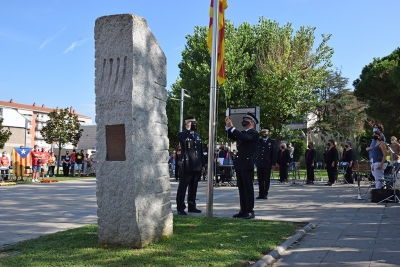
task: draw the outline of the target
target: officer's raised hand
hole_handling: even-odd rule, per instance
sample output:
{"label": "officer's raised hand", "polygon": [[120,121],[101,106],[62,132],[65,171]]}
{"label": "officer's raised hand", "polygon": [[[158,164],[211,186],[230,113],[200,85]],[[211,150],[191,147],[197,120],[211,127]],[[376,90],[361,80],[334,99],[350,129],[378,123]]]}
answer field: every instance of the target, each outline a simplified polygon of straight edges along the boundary
{"label": "officer's raised hand", "polygon": [[226,127],[230,128],[234,126],[233,125],[232,121],[228,115],[225,120],[226,124]]}

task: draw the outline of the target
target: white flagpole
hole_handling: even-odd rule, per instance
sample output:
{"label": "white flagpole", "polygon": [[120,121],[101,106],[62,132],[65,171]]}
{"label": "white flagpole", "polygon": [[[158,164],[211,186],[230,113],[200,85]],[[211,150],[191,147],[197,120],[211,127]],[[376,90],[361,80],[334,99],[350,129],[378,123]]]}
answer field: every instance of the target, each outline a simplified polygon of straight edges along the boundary
{"label": "white flagpole", "polygon": [[212,44],[211,67],[210,90],[210,99],[209,122],[209,136],[208,159],[208,177],[207,198],[206,217],[209,218],[213,217],[213,189],[214,167],[214,157],[215,141],[216,101],[217,75],[218,46],[218,36],[219,32],[218,28],[219,6],[219,0],[213,0],[213,14],[212,37]]}

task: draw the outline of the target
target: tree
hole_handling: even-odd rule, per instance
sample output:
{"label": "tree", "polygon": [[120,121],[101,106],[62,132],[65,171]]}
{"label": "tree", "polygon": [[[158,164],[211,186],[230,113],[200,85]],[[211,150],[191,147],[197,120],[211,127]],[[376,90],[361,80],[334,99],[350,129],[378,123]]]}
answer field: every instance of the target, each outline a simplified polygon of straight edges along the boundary
{"label": "tree", "polygon": [[[230,22],[226,20],[225,31],[225,53],[227,80],[217,91],[217,123],[216,127],[217,141],[228,141],[224,130],[225,120],[225,111],[227,107],[261,106],[261,127],[268,126],[272,128],[273,135],[278,135],[283,128],[293,118],[300,114],[304,116],[315,107],[315,97],[312,92],[316,88],[321,86],[323,74],[330,65],[330,59],[334,50],[326,45],[331,35],[323,36],[323,40],[317,49],[313,52],[315,28],[303,27],[292,36],[293,29],[290,23],[281,28],[276,22],[261,18],[257,25],[252,26],[248,23],[244,23],[236,27]],[[182,60],[179,64],[180,72],[180,77],[172,87],[171,97],[180,98],[180,88],[187,89],[192,98],[185,99],[184,116],[193,115],[198,118],[198,129],[206,142],[208,138],[210,75],[210,65],[211,61],[207,46],[207,27],[195,27],[193,35],[186,35],[187,42],[182,53]],[[174,121],[179,117],[178,103],[170,103],[171,109],[167,110],[169,122]],[[169,125],[169,130],[175,129],[175,125]]]}
{"label": "tree", "polygon": [[292,119],[297,119],[306,116],[310,111],[314,109],[318,99],[314,93],[315,89],[321,87],[324,81],[328,68],[331,67],[331,58],[333,54],[333,49],[327,45],[331,35],[322,35],[322,42],[313,50],[315,38],[314,34],[316,27],[302,26],[293,34],[293,27],[289,22],[282,27],[276,22],[268,19],[261,18],[255,28],[256,36],[259,36],[256,45],[257,62],[256,62],[259,87],[255,90],[254,97],[257,103],[260,103],[261,109],[261,119],[269,123],[270,127],[274,129],[278,134]]}
{"label": "tree", "polygon": [[[61,149],[65,147],[67,144],[71,143],[76,147],[82,134],[83,129],[79,129],[80,125],[77,115],[70,112],[68,108],[60,109],[61,110],[56,109],[49,113],[49,119],[46,124],[40,132],[44,139],[48,144],[56,143],[59,149],[58,157],[57,161],[60,162]],[[57,174],[59,174],[59,164],[57,164]]]}
{"label": "tree", "polygon": [[400,47],[398,47],[388,56],[381,58],[374,58],[372,62],[364,67],[358,79],[353,82],[354,90],[354,94],[358,100],[364,102],[366,107],[365,111],[368,117],[368,120],[380,120],[385,127],[385,135],[388,136],[394,135],[399,136],[400,132],[400,111],[398,108],[398,104],[400,100]]}
{"label": "tree", "polygon": [[363,104],[356,100],[351,90],[346,87],[348,83],[348,78],[342,77],[341,70],[332,70],[328,72],[323,86],[315,91],[318,98],[319,103],[313,113],[317,119],[315,123],[309,130],[315,131],[327,135],[334,132],[336,137],[337,134],[348,139],[352,137],[353,138],[362,132],[362,120],[366,117],[364,110]]}
{"label": "tree", "polygon": [[3,149],[5,144],[9,139],[12,134],[9,128],[7,129],[2,129],[4,128],[2,124],[3,122],[3,118],[0,118],[0,149]]}

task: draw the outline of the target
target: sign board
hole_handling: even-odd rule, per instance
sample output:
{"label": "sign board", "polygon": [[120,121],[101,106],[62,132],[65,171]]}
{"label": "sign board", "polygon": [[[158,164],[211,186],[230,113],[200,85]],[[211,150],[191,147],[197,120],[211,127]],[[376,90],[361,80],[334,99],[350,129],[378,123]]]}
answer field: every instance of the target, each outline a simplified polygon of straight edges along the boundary
{"label": "sign board", "polygon": [[256,116],[259,122],[256,126],[256,129],[259,133],[260,129],[260,109],[259,105],[254,107],[248,107],[228,108],[226,111],[226,115],[230,117],[233,123],[234,127],[240,131],[243,131],[244,129],[241,124],[243,116],[247,113],[249,112]]}

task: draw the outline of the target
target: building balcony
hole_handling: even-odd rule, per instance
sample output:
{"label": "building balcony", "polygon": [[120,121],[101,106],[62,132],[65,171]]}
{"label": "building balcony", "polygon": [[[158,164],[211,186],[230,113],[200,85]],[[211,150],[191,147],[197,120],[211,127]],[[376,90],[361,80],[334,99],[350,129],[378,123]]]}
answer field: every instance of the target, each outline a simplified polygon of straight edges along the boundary
{"label": "building balcony", "polygon": [[43,117],[37,116],[36,121],[41,122],[47,122],[48,118],[47,117]]}
{"label": "building balcony", "polygon": [[32,134],[26,134],[26,138],[32,138]]}
{"label": "building balcony", "polygon": [[40,133],[36,133],[35,138],[38,139],[44,139],[44,138]]}
{"label": "building balcony", "polygon": [[32,127],[31,123],[30,125],[29,123],[26,128],[29,129],[33,128]]}
{"label": "building balcony", "polygon": [[36,130],[38,131],[42,130],[43,126],[38,124],[36,126]]}

